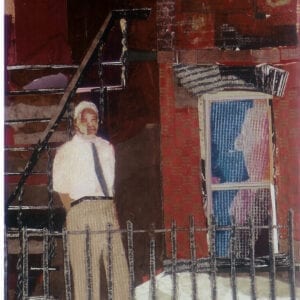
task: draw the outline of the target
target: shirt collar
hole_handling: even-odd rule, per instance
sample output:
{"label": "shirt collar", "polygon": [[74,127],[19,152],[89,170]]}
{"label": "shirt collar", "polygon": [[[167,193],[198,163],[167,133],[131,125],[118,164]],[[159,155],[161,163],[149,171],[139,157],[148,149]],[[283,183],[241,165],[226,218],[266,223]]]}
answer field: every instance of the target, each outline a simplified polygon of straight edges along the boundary
{"label": "shirt collar", "polygon": [[84,135],[80,133],[76,133],[74,136],[74,140],[75,139],[79,141],[88,142],[96,142],[97,138],[97,136],[94,136]]}

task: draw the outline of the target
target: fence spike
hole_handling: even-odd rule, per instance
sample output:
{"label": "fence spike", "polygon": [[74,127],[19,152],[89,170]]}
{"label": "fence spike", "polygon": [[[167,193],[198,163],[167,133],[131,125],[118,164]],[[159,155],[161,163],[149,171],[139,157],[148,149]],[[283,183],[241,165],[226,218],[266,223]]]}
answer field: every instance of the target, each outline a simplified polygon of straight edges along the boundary
{"label": "fence spike", "polygon": [[43,285],[44,295],[48,298],[50,294],[49,293],[49,236],[48,231],[45,227],[43,230]]}
{"label": "fence spike", "polygon": [[149,244],[150,250],[150,296],[151,300],[155,300],[156,298],[156,281],[155,272],[156,268],[155,259],[155,249],[156,245],[155,243],[155,239],[154,235],[151,235],[150,240],[150,246]]}
{"label": "fence spike", "polygon": [[134,253],[133,234],[133,224],[131,221],[127,221],[127,237],[128,245],[127,243],[128,249],[128,255],[129,275],[129,282],[130,296],[132,300],[135,299],[135,283],[134,264]]}
{"label": "fence spike", "polygon": [[173,220],[171,226],[171,241],[172,259],[172,271],[171,275],[172,277],[172,300],[176,300],[177,298],[177,255],[177,238],[176,225],[176,221]]}
{"label": "fence spike", "polygon": [[252,300],[256,300],[256,290],[255,271],[255,235],[254,220],[253,216],[249,218],[249,222],[248,223],[250,227],[250,238],[249,242],[250,254],[250,267],[249,272],[250,270],[251,286],[251,296]]}
{"label": "fence spike", "polygon": [[191,266],[191,270],[192,290],[192,298],[193,300],[197,300],[197,292],[196,273],[196,253],[195,234],[195,230],[194,217],[192,216],[190,216],[189,221],[189,234],[190,248]]}
{"label": "fence spike", "polygon": [[269,242],[269,268],[270,288],[270,299],[275,300],[276,298],[276,289],[275,285],[276,269],[275,259],[274,250],[273,228],[273,222],[272,217],[269,213],[268,220]]}
{"label": "fence spike", "polygon": [[27,298],[29,290],[28,287],[29,282],[28,263],[28,241],[27,228],[25,227],[23,227],[22,234],[22,240],[23,238],[22,247],[22,252],[23,260],[22,258],[23,264],[23,297]]}
{"label": "fence spike", "polygon": [[212,300],[216,300],[217,298],[217,293],[216,274],[217,270],[216,255],[216,250],[215,246],[216,242],[216,228],[215,219],[213,215],[211,215],[210,218],[209,232],[210,250],[210,272],[211,292],[211,298]]}
{"label": "fence spike", "polygon": [[233,216],[230,218],[232,219],[231,236],[231,250],[230,254],[231,266],[231,282],[232,294],[232,298],[233,300],[237,300],[237,294],[236,275],[236,226],[235,217]]}
{"label": "fence spike", "polygon": [[72,298],[72,294],[71,289],[72,291],[71,282],[71,273],[70,260],[68,248],[68,234],[66,230],[64,228],[62,233],[63,245],[64,263],[64,270],[65,286],[66,296],[66,300],[71,300]]}
{"label": "fence spike", "polygon": [[108,296],[108,300],[112,300],[113,298],[113,274],[112,255],[113,251],[112,246],[112,224],[108,223],[107,226],[107,252],[108,258],[107,282]]}
{"label": "fence spike", "polygon": [[290,291],[290,298],[293,300],[297,299],[296,298],[295,283],[295,266],[294,247],[294,211],[291,209],[288,214],[288,238],[289,250],[288,249],[289,256],[289,273]]}
{"label": "fence spike", "polygon": [[91,236],[90,238],[91,232],[89,227],[88,224],[85,228],[85,255],[86,265],[87,283],[87,287],[86,285],[88,298],[87,300],[92,300],[93,289],[92,282],[92,275],[91,256]]}

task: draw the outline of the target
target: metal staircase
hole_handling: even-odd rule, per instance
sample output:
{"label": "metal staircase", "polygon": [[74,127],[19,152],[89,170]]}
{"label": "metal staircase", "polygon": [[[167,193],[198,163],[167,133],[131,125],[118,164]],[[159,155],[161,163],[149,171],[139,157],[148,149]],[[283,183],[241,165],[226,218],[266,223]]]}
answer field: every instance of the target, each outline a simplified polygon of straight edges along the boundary
{"label": "metal staircase", "polygon": [[[52,284],[50,278],[52,272],[59,272],[58,278],[65,278],[63,272],[64,266],[63,257],[65,252],[62,232],[64,213],[59,200],[52,190],[52,162],[56,148],[72,135],[72,108],[76,102],[79,94],[91,93],[97,96],[97,103],[103,114],[107,92],[123,90],[126,85],[128,59],[127,30],[127,21],[131,19],[146,19],[150,13],[150,9],[146,9],[113,10],[107,17],[93,40],[80,65],[37,65],[7,66],[7,73],[22,72],[26,74],[32,72],[39,72],[51,74],[58,71],[68,75],[70,79],[65,87],[54,88],[56,87],[7,91],[6,95],[7,99],[11,97],[26,99],[34,97],[40,101],[52,101],[54,107],[52,116],[45,110],[41,116],[35,115],[24,118],[6,118],[5,125],[18,125],[30,128],[43,128],[42,132],[35,144],[30,143],[19,145],[5,146],[5,157],[6,161],[5,172],[7,198],[6,203],[6,247],[9,267],[16,268],[17,273],[16,286],[16,299],[56,299],[52,292]],[[120,58],[114,61],[106,61],[104,53],[111,46],[107,42],[108,37],[117,26],[120,36]],[[120,80],[118,84],[108,82],[105,78],[104,68],[119,68]],[[91,80],[85,81],[91,72],[98,75]],[[67,291],[57,297],[69,299]],[[11,263],[10,256],[15,256],[15,265]],[[23,170],[19,167],[22,162],[27,162]],[[59,129],[60,133],[59,137],[55,137],[55,132]],[[31,280],[35,280],[35,289],[32,288]],[[42,282],[36,283],[41,278]],[[5,270],[9,274],[11,270]]]}

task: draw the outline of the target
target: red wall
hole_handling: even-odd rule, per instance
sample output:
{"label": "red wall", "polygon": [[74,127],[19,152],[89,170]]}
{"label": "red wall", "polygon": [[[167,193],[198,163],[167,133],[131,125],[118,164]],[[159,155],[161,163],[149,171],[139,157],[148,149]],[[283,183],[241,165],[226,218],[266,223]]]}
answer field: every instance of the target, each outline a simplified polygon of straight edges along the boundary
{"label": "red wall", "polygon": [[[165,14],[158,12],[159,24],[165,24],[158,28],[158,37],[162,37],[167,30],[174,30],[174,39],[166,43],[158,43],[159,51],[158,58],[159,62],[161,123],[161,164],[164,216],[165,226],[170,227],[171,220],[175,219],[178,226],[188,226],[188,219],[190,215],[194,215],[196,224],[205,227],[206,221],[203,211],[200,176],[200,154],[197,109],[192,107],[182,108],[176,108],[175,101],[172,65],[176,62],[191,64],[212,64],[219,63],[240,66],[268,63],[289,71],[289,76],[285,96],[281,98],[275,97],[273,101],[274,123],[276,134],[276,146],[275,165],[278,223],[286,224],[288,210],[292,208],[295,213],[295,225],[300,221],[300,117],[300,93],[299,72],[300,48],[294,47],[283,47],[236,51],[223,51],[214,47],[214,27],[213,22],[220,21],[221,12],[231,8],[224,5],[225,1],[215,1],[215,15],[211,14],[200,9],[189,0],[185,1],[168,1],[164,10],[164,1],[158,1],[159,7]],[[272,25],[295,24],[295,14],[293,9],[290,13],[291,5],[295,8],[295,1],[280,8],[269,8],[265,11],[273,14],[271,20],[261,21],[261,30],[259,34],[267,35]],[[179,257],[189,257],[188,238],[188,233],[178,236]],[[202,256],[207,254],[206,234],[198,235],[197,255]],[[251,22],[240,24],[241,20],[237,18],[231,21],[233,25],[239,24],[239,28],[246,28],[245,34],[251,34]],[[167,18],[165,13],[173,11],[176,3],[176,13],[175,18]],[[295,238],[300,242],[300,229],[295,227]],[[280,231],[280,240],[285,240],[287,236],[285,231]],[[290,17],[283,20],[280,16],[279,11],[284,15],[289,14]],[[167,237],[167,248],[170,252],[170,244]],[[264,26],[267,22],[271,22],[269,26]],[[165,22],[161,21],[165,15]],[[195,23],[194,19],[200,21]]]}
{"label": "red wall", "polygon": [[15,27],[17,59],[17,64],[67,64],[72,63],[71,58],[71,50],[68,45],[67,11],[67,1],[63,1],[49,0],[45,1],[35,0],[25,0],[21,1],[18,1],[18,5],[15,5],[15,10],[16,20]]}
{"label": "red wall", "polygon": [[[189,216],[195,216],[195,225],[205,227],[205,219],[203,210],[200,183],[200,153],[198,125],[198,113],[196,108],[175,108],[174,88],[172,64],[160,64],[160,94],[161,116],[161,160],[163,203],[165,227],[170,228],[172,220],[175,220],[178,227],[188,227],[189,223]],[[178,243],[178,257],[186,257],[189,246],[189,239],[188,232],[177,233]],[[207,254],[207,246],[205,240],[207,235],[203,233],[196,236],[199,241],[197,244],[197,255],[202,256]],[[170,251],[170,244],[167,242],[167,250]]]}
{"label": "red wall", "polygon": [[[194,215],[196,219],[196,224],[205,225],[201,196],[200,167],[200,152],[198,130],[199,126],[196,108],[175,108],[175,101],[172,62],[173,52],[160,52],[160,95],[161,117],[161,139],[162,181],[165,225],[169,228],[171,220],[175,219],[180,226],[188,226],[188,215]],[[297,79],[300,69],[300,64],[294,56],[300,49],[273,49],[278,54],[271,57],[275,65],[280,63],[280,67],[290,72],[284,97],[273,97],[273,111],[276,149],[274,158],[277,212],[278,224],[287,224],[287,217],[289,209],[294,209],[295,224],[300,223],[300,138],[300,84]],[[270,51],[259,50],[248,56],[247,64],[255,64]],[[206,254],[206,236],[202,234],[200,242],[198,255]],[[197,63],[197,58],[193,61],[191,57],[202,57],[202,55],[195,55],[190,51],[187,60],[191,63]],[[188,246],[188,240],[185,236],[179,243],[180,249]],[[300,241],[300,227],[295,225],[295,240]],[[279,236],[282,241],[288,237],[286,230],[281,230]],[[224,64],[232,64],[231,55],[228,62],[220,52]],[[189,256],[189,252],[181,251],[180,255]],[[240,57],[245,57],[245,53],[239,53]],[[238,55],[235,60],[240,61]]]}
{"label": "red wall", "polygon": [[[278,221],[282,224],[286,223],[287,214],[289,209],[292,208],[295,214],[295,224],[299,224],[300,220],[300,135],[300,86],[299,79],[300,65],[299,61],[294,63],[281,65],[281,67],[289,72],[289,76],[285,96],[282,98],[276,98],[273,100],[274,118],[274,123],[276,138],[276,161],[275,166],[276,170],[277,192],[277,205]],[[295,238],[300,241],[300,227],[295,225]],[[281,238],[286,239],[286,232],[282,231]]]}

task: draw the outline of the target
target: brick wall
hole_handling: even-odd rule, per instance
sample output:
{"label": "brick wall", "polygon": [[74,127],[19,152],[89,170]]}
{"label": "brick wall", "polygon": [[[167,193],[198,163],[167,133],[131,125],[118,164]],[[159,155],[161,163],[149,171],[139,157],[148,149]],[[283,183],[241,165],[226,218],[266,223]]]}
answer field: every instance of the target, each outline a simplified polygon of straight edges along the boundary
{"label": "brick wall", "polygon": [[[282,98],[276,98],[273,100],[274,120],[274,124],[276,136],[276,158],[275,162],[277,189],[277,204],[278,222],[282,224],[286,223],[288,210],[291,208],[294,210],[295,224],[298,224],[300,220],[300,184],[300,155],[299,151],[300,147],[300,117],[300,86],[298,78],[300,69],[300,62],[283,65],[281,67],[289,72],[289,76],[285,96]],[[295,239],[300,241],[300,233],[299,226],[295,226]],[[286,232],[282,231],[280,235],[280,239],[287,239]]]}
{"label": "brick wall", "polygon": [[[173,79],[172,62],[172,54],[169,52],[169,63],[166,63],[167,59],[166,53],[161,53],[160,58],[163,62],[160,66],[160,95],[161,117],[161,149],[164,214],[165,226],[169,226],[173,218],[183,226],[188,224],[188,215],[193,214],[199,224],[205,224],[205,217],[203,216],[202,203],[200,191],[201,183],[199,178],[200,170],[199,164],[200,160],[199,156],[200,152],[199,146],[197,110],[193,104],[182,108],[181,106],[176,107],[176,90]],[[281,67],[289,72],[289,77],[284,98],[274,97],[273,102],[273,108],[276,150],[274,159],[275,165],[277,215],[279,224],[287,224],[288,209],[294,209],[295,224],[300,221],[300,208],[299,204],[300,186],[300,163],[299,156],[300,142],[299,138],[300,134],[300,103],[299,99],[300,91],[300,85],[297,80],[297,74],[299,74],[300,63],[282,64]],[[280,245],[286,245],[287,233],[284,229],[279,232]],[[182,249],[188,245],[188,240],[185,236],[179,244]],[[295,241],[300,241],[300,231],[295,225]],[[206,237],[202,235],[200,244],[206,244]],[[205,253],[205,249],[201,249],[198,253]],[[183,256],[189,253],[180,252]],[[181,197],[188,194],[188,198]]]}
{"label": "brick wall", "polygon": [[[198,113],[196,108],[175,108],[175,101],[174,86],[172,64],[165,63],[160,65],[160,96],[161,116],[161,161],[162,185],[164,216],[165,226],[170,227],[172,220],[175,220],[178,227],[187,227],[189,224],[189,216],[195,216],[195,225],[204,226],[206,222],[203,211],[200,184],[200,155],[198,125]],[[187,257],[189,254],[189,243],[188,232],[178,233],[178,257]],[[205,234],[199,234],[196,238],[198,239],[197,246],[197,255],[202,256],[207,254],[206,238]],[[170,251],[170,245],[167,241],[167,251]]]}
{"label": "brick wall", "polygon": [[175,0],[158,0],[157,3],[157,46],[159,50],[171,50],[173,47],[174,40],[175,34]]}
{"label": "brick wall", "polygon": [[67,1],[37,1],[39,0],[29,1],[25,0],[15,5],[15,28],[16,40],[17,62],[20,64],[33,64],[37,63],[42,64],[56,64],[63,63],[67,64],[72,63],[71,58],[71,50],[67,42]]}
{"label": "brick wall", "polygon": [[189,49],[206,48],[210,48],[214,46],[215,30],[215,14],[211,11],[211,6],[206,0],[196,1],[176,0],[176,49]]}
{"label": "brick wall", "polygon": [[[299,47],[274,47],[236,51],[222,51],[214,46],[214,18],[207,6],[205,11],[194,5],[192,1],[186,1],[175,0],[175,23],[171,24],[175,29],[174,44],[172,48],[157,48],[161,50],[172,50],[170,51],[160,51],[158,55],[160,72],[159,76],[161,119],[161,162],[162,184],[164,215],[165,226],[169,227],[173,217],[179,226],[188,226],[188,215],[194,215],[196,219],[196,224],[205,225],[206,220],[203,212],[201,195],[199,143],[197,111],[194,105],[176,106],[176,90],[173,78],[172,63],[177,62],[191,64],[209,64],[220,63],[230,66],[236,66],[255,65],[265,63],[285,69],[289,72],[288,82],[285,95],[281,98],[274,98],[273,103],[274,123],[276,138],[275,168],[276,174],[277,216],[279,224],[286,224],[288,211],[291,207],[295,213],[295,224],[300,221],[300,161],[299,156],[300,142],[299,138],[300,134],[300,85],[297,80],[300,69],[299,65],[300,53]],[[188,244],[188,235],[181,234],[179,244],[179,255],[183,257],[189,257]],[[206,255],[206,235],[201,235],[198,245],[198,255]],[[285,249],[287,235],[287,231],[281,230],[279,234],[280,242],[280,250]],[[295,226],[296,253],[300,253],[300,230]],[[204,14],[208,22],[196,23],[193,19],[199,19]],[[170,244],[167,240],[167,249],[170,250]],[[202,24],[202,29],[197,25]],[[158,10],[162,7],[157,5]],[[162,3],[167,1],[157,1]],[[182,250],[186,247],[186,251]]]}

